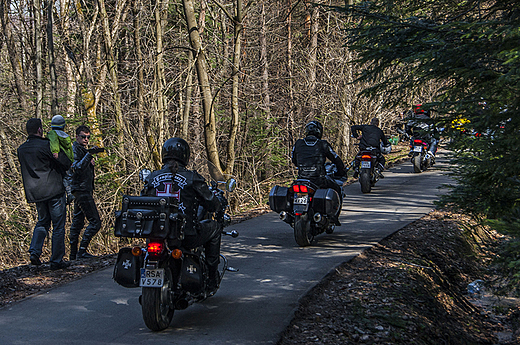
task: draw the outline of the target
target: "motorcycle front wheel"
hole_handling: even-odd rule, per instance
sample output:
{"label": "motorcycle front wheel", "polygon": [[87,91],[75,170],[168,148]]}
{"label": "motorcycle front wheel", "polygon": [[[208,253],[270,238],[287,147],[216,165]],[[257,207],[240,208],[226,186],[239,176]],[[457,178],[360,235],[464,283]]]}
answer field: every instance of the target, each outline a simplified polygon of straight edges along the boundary
{"label": "motorcycle front wheel", "polygon": [[363,193],[370,193],[372,185],[372,183],[370,175],[370,170],[368,169],[362,169],[359,176],[359,180],[361,187],[362,194]]}
{"label": "motorcycle front wheel", "polygon": [[173,281],[171,272],[169,268],[165,268],[164,277],[164,285],[160,288],[142,287],[142,311],[144,322],[149,329],[153,331],[160,331],[166,329],[169,325],[173,317],[174,309],[171,305],[170,300],[172,295],[170,291],[173,287]]}
{"label": "motorcycle front wheel", "polygon": [[420,173],[421,171],[421,155],[417,154],[412,158],[412,162],[415,174],[416,173]]}
{"label": "motorcycle front wheel", "polygon": [[302,247],[310,245],[314,237],[311,233],[310,225],[310,221],[307,215],[302,216],[295,216],[294,225],[294,233],[295,239],[297,244]]}

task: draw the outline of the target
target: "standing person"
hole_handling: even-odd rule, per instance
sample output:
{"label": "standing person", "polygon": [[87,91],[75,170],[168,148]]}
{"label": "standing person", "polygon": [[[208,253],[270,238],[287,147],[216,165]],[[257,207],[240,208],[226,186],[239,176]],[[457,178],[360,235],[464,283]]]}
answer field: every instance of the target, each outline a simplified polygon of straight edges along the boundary
{"label": "standing person", "polygon": [[[323,130],[322,124],[315,120],[308,123],[305,127],[305,138],[297,140],[292,151],[292,161],[298,169],[298,178],[307,179],[321,188],[332,188],[337,192],[342,202],[342,192],[341,187],[328,176],[326,175],[325,164],[327,158],[336,165],[339,176],[346,176],[347,173],[343,162],[340,157],[336,154],[332,147],[326,140],[322,140]],[[340,226],[339,215],[341,211],[341,206],[333,220],[335,225]]]}
{"label": "standing person", "polygon": [[218,265],[220,261],[220,253],[221,235],[219,227],[215,220],[205,220],[199,221],[197,214],[200,205],[208,212],[214,212],[220,209],[221,204],[220,199],[211,192],[203,177],[198,172],[186,169],[190,156],[190,146],[183,138],[174,137],[167,140],[162,146],[162,161],[164,165],[161,170],[154,171],[147,177],[145,186],[141,194],[149,196],[169,196],[176,197],[179,201],[179,208],[185,216],[185,237],[182,244],[188,248],[195,248],[199,246],[204,246],[206,262],[208,267],[209,289],[215,291],[219,283]]}
{"label": "standing person", "polygon": [[[378,166],[376,171],[382,179],[383,177],[382,172],[385,168],[386,159],[382,154],[380,145],[381,143],[386,147],[391,147],[390,143],[379,126],[379,119],[374,117],[371,121],[370,125],[355,125],[351,126],[351,130],[352,136],[360,141],[359,146],[360,150],[364,150],[368,147],[373,147],[376,149]],[[359,174],[359,169],[360,161],[356,158],[354,166],[354,178],[357,178]]]}
{"label": "standing person", "polygon": [[[54,158],[58,159],[58,153],[62,150],[66,155],[69,159],[72,164],[74,157],[72,146],[72,141],[69,135],[63,131],[66,123],[64,118],[60,115],[55,115],[51,121],[51,130],[47,133],[46,137],[50,140],[50,148]],[[71,193],[71,189],[70,185],[71,181],[71,177],[69,171],[65,175],[63,180],[66,192],[67,198],[67,205],[71,203],[74,198]]]}
{"label": "standing person", "polygon": [[26,126],[28,137],[26,141],[16,150],[21,167],[22,177],[26,198],[29,203],[35,203],[38,215],[38,220],[34,229],[29,251],[31,264],[38,266],[42,264],[40,259],[44,242],[52,223],[53,227],[52,234],[52,245],[50,263],[51,271],[68,267],[70,263],[62,260],[65,253],[65,230],[66,210],[65,189],[63,184],[62,175],[69,167],[61,162],[60,155],[55,159],[50,149],[49,140],[43,137],[42,123],[40,119],[32,118],[27,121]]}
{"label": "standing person", "polygon": [[[69,235],[70,251],[70,260],[74,260],[77,258],[93,258],[95,256],[87,252],[88,246],[93,238],[101,228],[101,220],[93,197],[94,185],[94,158],[93,154],[103,151],[95,146],[89,150],[87,148],[90,137],[90,128],[84,125],[80,125],[76,130],[76,140],[73,144],[74,160],[71,168],[72,172],[72,180],[71,187],[74,198],[74,206],[73,217]],[[81,242],[79,244],[79,237],[85,223],[85,217],[89,223],[84,232]]]}

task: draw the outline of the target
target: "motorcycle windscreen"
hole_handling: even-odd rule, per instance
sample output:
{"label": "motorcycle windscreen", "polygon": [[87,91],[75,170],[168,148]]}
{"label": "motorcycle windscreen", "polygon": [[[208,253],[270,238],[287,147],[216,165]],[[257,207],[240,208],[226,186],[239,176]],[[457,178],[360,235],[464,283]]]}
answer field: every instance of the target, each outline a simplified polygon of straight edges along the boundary
{"label": "motorcycle windscreen", "polygon": [[340,204],[340,199],[338,193],[333,189],[329,188],[327,189],[318,189],[315,193],[313,199],[313,207],[314,211],[320,213],[325,214],[330,217],[336,214],[339,208]]}

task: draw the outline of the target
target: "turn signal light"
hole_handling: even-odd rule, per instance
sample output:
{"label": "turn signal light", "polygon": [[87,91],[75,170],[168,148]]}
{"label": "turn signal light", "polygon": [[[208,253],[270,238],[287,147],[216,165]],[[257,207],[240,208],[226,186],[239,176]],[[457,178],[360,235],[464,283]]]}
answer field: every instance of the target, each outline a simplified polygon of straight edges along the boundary
{"label": "turn signal light", "polygon": [[136,246],[137,247],[133,247],[131,253],[133,254],[131,255],[137,256],[141,256],[142,252],[142,249],[141,248]]}
{"label": "turn signal light", "polygon": [[149,242],[147,248],[148,253],[152,254],[153,255],[158,255],[163,252],[164,247],[163,243],[155,242]]}
{"label": "turn signal light", "polygon": [[175,259],[180,259],[182,256],[182,251],[179,249],[174,249],[171,254],[171,256]]}

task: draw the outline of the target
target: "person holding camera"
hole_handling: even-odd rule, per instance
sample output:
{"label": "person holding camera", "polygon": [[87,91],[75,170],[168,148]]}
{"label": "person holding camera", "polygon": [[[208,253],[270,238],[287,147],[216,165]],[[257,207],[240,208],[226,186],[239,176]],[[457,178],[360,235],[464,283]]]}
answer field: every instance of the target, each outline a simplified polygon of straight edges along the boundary
{"label": "person holding camera", "polygon": [[[69,234],[70,248],[70,260],[74,260],[77,258],[93,258],[95,256],[87,252],[88,246],[93,238],[101,228],[101,220],[93,197],[94,185],[94,167],[95,161],[93,155],[104,151],[104,149],[95,146],[87,150],[90,138],[90,130],[88,126],[82,125],[76,129],[76,140],[73,144],[74,160],[71,168],[72,172],[72,178],[71,189],[74,196],[74,207],[72,223]],[[79,242],[80,235],[85,223],[85,217],[89,223],[84,232],[81,242]]]}

